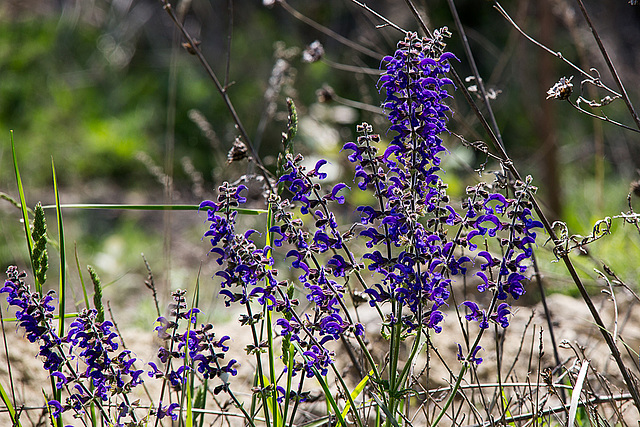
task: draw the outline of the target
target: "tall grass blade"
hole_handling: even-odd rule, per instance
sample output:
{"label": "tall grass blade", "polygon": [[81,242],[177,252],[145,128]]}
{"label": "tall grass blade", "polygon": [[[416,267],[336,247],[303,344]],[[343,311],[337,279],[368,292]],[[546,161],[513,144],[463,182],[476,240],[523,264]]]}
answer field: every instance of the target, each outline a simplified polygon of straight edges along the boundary
{"label": "tall grass blade", "polygon": [[440,421],[446,412],[453,401],[458,390],[460,386],[462,380],[468,368],[468,362],[465,362],[462,367],[455,384],[445,404],[442,408],[435,420],[432,424],[432,427],[438,426]]}
{"label": "tall grass blade", "polygon": [[368,375],[364,377],[356,387],[351,393],[351,399],[347,403],[342,413],[343,418],[346,417],[351,406],[351,401],[355,401],[356,398],[361,394],[369,380],[370,377],[373,373],[373,369]]}
{"label": "tall grass blade", "polygon": [[[505,416],[507,419],[511,419],[512,415],[509,409],[509,405],[510,403],[506,396],[504,388],[501,388],[501,396],[505,410]],[[508,425],[515,427],[515,423],[511,422]]]}
{"label": "tall grass blade", "polygon": [[574,425],[582,388],[587,374],[589,362],[587,360],[583,360],[572,394],[567,426],[571,427]]}
{"label": "tall grass blade", "polygon": [[[28,250],[32,270],[35,276],[36,266],[33,257],[33,247],[27,207],[25,195],[18,164],[13,135],[13,131],[10,132],[11,138],[12,157],[14,169],[20,202],[20,207],[22,212],[23,222]],[[35,288],[37,292],[42,292],[42,285],[35,279]]]}
{"label": "tall grass blade", "polygon": [[[275,372],[275,349],[274,334],[272,326],[272,311],[266,308],[266,322],[267,332],[268,348],[269,368],[270,382],[276,387],[277,379]],[[283,415],[280,410],[277,400],[277,390],[274,389],[271,398],[271,407],[274,419],[274,427],[278,427],[282,425]],[[266,229],[266,246],[270,248],[272,240],[272,233],[269,231],[272,223],[272,216],[271,205],[269,205],[267,213]],[[271,257],[271,249],[269,249],[267,253],[267,257]],[[289,390],[287,390],[285,398],[288,397]],[[265,267],[270,270],[271,266]]]}
{"label": "tall grass blade", "polygon": [[337,425],[339,426],[346,427],[347,425],[345,420],[342,415],[337,403],[328,387],[327,383],[320,373],[314,366],[313,368],[313,372],[316,378],[320,384],[323,390],[326,399],[329,405],[333,410],[337,418]]}
{"label": "tall grass blade", "polygon": [[53,158],[51,164],[55,198],[59,243],[60,262],[59,283],[59,336],[64,336],[64,317],[66,301],[66,257],[63,221],[56,175]]}
{"label": "tall grass blade", "polygon": [[16,412],[11,400],[3,387],[0,381],[0,396],[6,407],[9,412],[13,425],[14,426],[21,427],[20,422],[16,415]]}
{"label": "tall grass blade", "polygon": [[76,266],[83,293],[84,300],[85,304],[85,308],[88,309],[90,308],[89,300],[87,291],[83,276],[81,271],[78,253],[77,248],[75,245],[74,250]]}

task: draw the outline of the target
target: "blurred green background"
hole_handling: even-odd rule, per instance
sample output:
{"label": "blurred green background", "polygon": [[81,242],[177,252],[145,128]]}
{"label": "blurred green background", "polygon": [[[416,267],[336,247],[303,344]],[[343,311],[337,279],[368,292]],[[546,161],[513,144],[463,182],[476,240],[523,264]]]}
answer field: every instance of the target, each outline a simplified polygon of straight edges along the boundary
{"label": "blurred green background", "polygon": [[[0,191],[17,198],[11,159],[9,129],[13,131],[29,205],[53,203],[51,160],[55,163],[63,203],[197,203],[212,196],[218,184],[256,171],[244,161],[226,165],[226,155],[238,133],[218,93],[196,58],[181,48],[182,39],[159,1],[112,0],[42,2],[13,0],[0,4],[0,177]],[[338,150],[354,136],[355,124],[367,120],[383,135],[387,128],[385,117],[353,102],[379,107],[382,98],[376,88],[377,75],[363,72],[363,68],[378,69],[382,56],[392,53],[400,33],[389,27],[375,28],[383,22],[348,0],[300,1],[269,7],[257,1],[184,1],[174,6],[222,82],[267,167],[273,169],[286,123],[285,97],[294,97],[301,120],[296,148],[310,158],[328,157],[334,167],[331,179],[349,182],[350,168]],[[560,77],[574,75],[574,100],[581,91],[579,74],[523,38],[487,1],[467,0],[456,2],[479,67],[489,89],[498,93],[492,105],[508,151],[523,174],[533,174],[550,217],[567,221],[572,233],[589,234],[596,219],[626,211],[630,183],[639,178],[640,146],[637,134],[595,120],[558,101],[545,100],[546,92]],[[146,273],[140,253],[145,252],[160,287],[193,286],[200,261],[204,259],[202,275],[209,285],[213,267],[206,262],[207,243],[199,240],[205,228],[203,214],[64,210],[68,252],[72,254],[75,241],[81,264],[94,264],[107,283],[117,284],[114,300],[144,289]],[[575,2],[512,0],[502,5],[524,30],[585,69],[596,67],[607,85],[615,86]],[[586,2],[634,104],[640,105],[640,48],[640,9],[623,2]],[[614,234],[593,245],[592,250],[578,261],[587,277],[602,258],[633,284],[640,272],[638,232],[617,221]],[[445,165],[451,192],[458,196],[479,177],[473,172],[485,159],[464,146],[453,135],[444,137],[450,152]],[[1,201],[0,265],[27,265],[19,211],[8,202]],[[416,1],[432,28],[447,26],[454,33],[448,47],[462,61],[456,67],[463,77],[471,73],[446,1]],[[458,92],[450,102],[455,112],[449,128],[471,141],[484,139],[482,129]],[[367,1],[368,5],[405,29],[418,29],[404,1]],[[548,248],[541,248],[541,264],[550,288],[572,293]],[[345,45],[295,17],[297,12],[375,53],[370,56]],[[301,60],[303,48],[317,39],[323,44],[326,56],[312,65]],[[624,104],[620,100],[605,108],[608,117],[634,126]],[[328,84],[338,96],[321,104],[315,92]],[[582,95],[588,98],[607,95],[584,86]],[[75,266],[69,266],[71,281],[78,281]],[[260,194],[254,191],[254,206],[262,206]],[[53,216],[49,217],[51,236],[56,236]],[[499,168],[489,163],[485,175]],[[131,314],[142,317],[144,310]]]}

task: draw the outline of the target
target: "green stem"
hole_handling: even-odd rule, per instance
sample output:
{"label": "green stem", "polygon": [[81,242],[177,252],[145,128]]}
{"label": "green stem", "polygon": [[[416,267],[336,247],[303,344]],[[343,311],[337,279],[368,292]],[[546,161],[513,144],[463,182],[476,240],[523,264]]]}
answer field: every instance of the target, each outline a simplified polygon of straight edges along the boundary
{"label": "green stem", "polygon": [[458,376],[455,384],[445,404],[433,423],[431,424],[433,427],[437,427],[440,421],[453,401],[454,398],[460,386],[462,380],[470,363],[465,361],[460,372]]}

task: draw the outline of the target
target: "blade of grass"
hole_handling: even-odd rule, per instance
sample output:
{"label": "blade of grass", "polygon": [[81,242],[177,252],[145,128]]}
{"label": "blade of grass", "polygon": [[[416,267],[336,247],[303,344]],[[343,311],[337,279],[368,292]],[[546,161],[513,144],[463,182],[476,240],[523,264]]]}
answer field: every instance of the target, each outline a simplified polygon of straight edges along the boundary
{"label": "blade of grass", "polygon": [[[266,316],[266,320],[268,347],[269,369],[270,381],[274,388],[271,398],[271,404],[274,423],[274,427],[278,427],[283,424],[282,414],[279,407],[277,399],[277,379],[275,371],[275,349],[274,334],[272,326],[272,310],[269,310],[265,304]],[[270,231],[272,220],[272,216],[271,205],[269,205],[267,213],[266,229],[266,246],[271,248],[272,234]],[[269,249],[267,253],[267,258],[271,257],[271,249]],[[271,266],[266,266],[267,270],[271,270]],[[288,395],[284,397],[287,399]]]}
{"label": "blade of grass", "polygon": [[316,378],[320,384],[326,397],[327,401],[333,410],[337,418],[338,423],[336,424],[341,426],[346,427],[347,425],[338,406],[329,389],[327,383],[315,367],[311,367]]}
{"label": "blade of grass", "polygon": [[[193,410],[194,404],[193,400],[195,385],[195,373],[193,368],[190,371],[189,385],[186,389],[186,400],[187,404],[186,413],[186,419],[185,423],[186,427],[193,427]],[[194,308],[198,307],[199,299],[200,281],[199,281],[201,270],[201,264],[196,278],[195,288],[191,307]],[[185,352],[185,365],[187,362],[188,354]],[[187,332],[189,334],[190,326]],[[191,325],[190,319],[188,324]],[[196,315],[197,318],[197,312]]]}
{"label": "blade of grass", "polygon": [[64,336],[64,318],[66,298],[66,254],[64,240],[64,231],[62,215],[62,211],[60,207],[60,201],[54,162],[52,157],[51,163],[52,169],[53,185],[55,197],[55,202],[57,219],[59,242],[60,265],[59,280],[59,335],[60,337]]}
{"label": "blade of grass", "polygon": [[9,412],[13,425],[17,427],[21,427],[21,425],[18,418],[17,418],[14,406],[11,400],[3,387],[0,381],[0,396],[6,407]]}
{"label": "blade of grass", "polygon": [[[98,209],[121,210],[138,210],[149,211],[156,210],[161,211],[165,210],[188,211],[209,210],[207,207],[201,209],[199,205],[177,204],[62,204],[59,208],[72,209]],[[236,208],[231,207],[230,210],[235,211],[242,215],[259,215],[267,213],[268,211],[264,209],[258,209]],[[47,205],[42,207],[45,209],[52,209],[56,207],[56,205]]]}
{"label": "blade of grass", "polygon": [[[65,319],[77,317],[79,313],[75,312],[73,313],[66,313],[64,316]],[[9,322],[15,322],[20,320],[14,317],[10,317],[12,318],[5,318],[4,321]],[[56,315],[52,317],[52,320],[59,320],[60,318],[60,316]]]}
{"label": "blade of grass", "polygon": [[[399,427],[399,425],[397,421],[391,412],[388,408],[380,399],[377,395],[373,394],[372,393],[372,397],[375,402],[376,402],[377,406],[377,408],[382,409],[386,416],[388,421],[395,427]],[[380,421],[382,421],[381,418],[380,416]],[[381,425],[380,423],[377,425]]]}
{"label": "blade of grass", "polygon": [[[328,403],[328,404],[333,410],[337,418],[338,423],[336,424],[341,426],[346,427],[347,425],[337,404],[331,392],[325,379],[317,369],[313,366],[311,366],[312,371],[318,382],[321,386]],[[297,342],[293,344],[300,355],[304,353],[302,349]],[[329,408],[327,408],[328,413],[329,412]]]}
{"label": "blade of grass", "polygon": [[368,375],[364,377],[356,387],[351,393],[351,399],[346,405],[342,413],[343,418],[346,417],[351,406],[351,401],[355,401],[356,398],[361,394],[369,380],[370,376],[373,374],[373,370],[371,370]]}
{"label": "blade of grass", "polygon": [[[32,270],[35,275],[36,268],[32,253],[33,252],[31,231],[29,225],[28,213],[25,195],[18,164],[13,135],[13,131],[10,131],[11,139],[12,158],[20,202],[20,206],[22,213],[26,239]],[[42,285],[35,279],[35,288],[37,292],[42,292]]]}
{"label": "blade of grass", "polygon": [[77,248],[78,247],[74,245],[74,250],[76,266],[78,271],[78,274],[81,285],[83,291],[83,295],[85,304],[85,308],[90,309],[88,293],[87,292],[86,287],[83,276],[81,271],[78,253]]}
{"label": "blade of grass", "polygon": [[266,399],[266,404],[270,413],[272,414],[273,418],[273,424],[269,424],[269,426],[276,427],[282,425],[282,415],[278,405],[277,399],[277,395],[276,384],[270,382],[269,378],[265,375],[263,375],[263,382],[266,388],[272,387],[271,397],[276,396],[276,399],[272,399],[270,398]]}
{"label": "blade of grass", "polygon": [[[512,418],[512,415],[509,409],[509,405],[510,403],[506,396],[505,391],[503,387],[501,387],[501,395],[503,403],[505,410],[505,416],[508,418]],[[508,425],[515,427],[515,423],[511,421]]]}
{"label": "blade of grass", "polygon": [[453,401],[458,390],[460,386],[462,380],[468,368],[468,362],[464,362],[455,384],[445,404],[442,408],[440,412],[433,423],[431,424],[433,427],[438,426],[440,421],[446,412]]}
{"label": "blade of grass", "polygon": [[589,363],[587,360],[583,360],[576,382],[575,386],[572,393],[571,402],[567,427],[573,427],[576,417],[578,405],[580,398],[581,391],[586,377]]}
{"label": "blade of grass", "polygon": [[[2,331],[3,342],[4,352],[6,358],[7,364],[7,370],[9,381],[13,405],[12,407],[16,407],[16,402],[15,389],[12,370],[7,341],[7,336],[5,326],[5,321],[3,312],[0,306],[0,324]],[[15,420],[19,426],[19,422],[16,418]],[[7,407],[11,412],[11,410],[8,404]],[[11,418],[14,420],[14,417]]]}

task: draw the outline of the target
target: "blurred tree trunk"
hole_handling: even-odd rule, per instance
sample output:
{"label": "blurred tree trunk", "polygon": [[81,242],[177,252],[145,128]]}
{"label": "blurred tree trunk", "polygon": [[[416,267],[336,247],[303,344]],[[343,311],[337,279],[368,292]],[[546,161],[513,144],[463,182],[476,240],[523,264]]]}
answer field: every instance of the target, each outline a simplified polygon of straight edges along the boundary
{"label": "blurred tree trunk", "polygon": [[[539,50],[538,83],[538,93],[540,97],[540,111],[536,118],[537,122],[537,137],[541,144],[543,171],[543,182],[546,196],[547,208],[552,219],[560,219],[562,212],[562,194],[558,168],[558,146],[555,116],[555,103],[551,100],[545,100],[546,92],[558,79],[554,69],[554,58],[546,52]],[[538,23],[540,32],[538,38],[541,43],[552,48],[554,44],[555,25],[551,0],[540,0],[537,4]]]}

